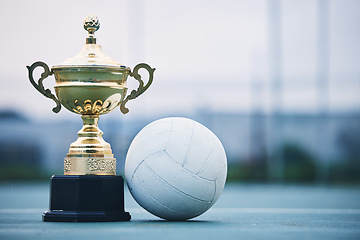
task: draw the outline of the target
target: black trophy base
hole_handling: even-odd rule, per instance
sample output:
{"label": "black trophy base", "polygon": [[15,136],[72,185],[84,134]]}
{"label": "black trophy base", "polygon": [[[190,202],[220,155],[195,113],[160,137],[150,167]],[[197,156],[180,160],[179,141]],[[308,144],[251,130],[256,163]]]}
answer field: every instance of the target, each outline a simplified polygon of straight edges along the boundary
{"label": "black trophy base", "polygon": [[129,213],[124,211],[124,179],[120,176],[81,175],[55,175],[51,177],[50,198],[50,210],[45,212],[43,215],[43,222],[103,222],[124,221],[128,221],[132,218]]}

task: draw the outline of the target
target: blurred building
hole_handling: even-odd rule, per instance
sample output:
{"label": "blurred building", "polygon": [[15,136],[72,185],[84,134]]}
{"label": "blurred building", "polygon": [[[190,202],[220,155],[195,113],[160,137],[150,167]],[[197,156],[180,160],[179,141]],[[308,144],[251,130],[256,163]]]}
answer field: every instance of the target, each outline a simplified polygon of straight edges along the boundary
{"label": "blurred building", "polygon": [[[326,170],[332,164],[345,161],[350,157],[359,160],[360,138],[360,114],[336,114],[324,116],[305,114],[285,114],[277,116],[259,115],[251,115],[231,113],[200,112],[190,117],[208,127],[219,137],[225,148],[230,166],[242,163],[250,164],[257,161],[267,161],[277,169],[282,169],[281,161],[272,162],[274,158],[281,157],[282,150],[289,146],[296,147],[313,158],[318,167]],[[27,120],[16,114],[4,116],[0,114],[0,153],[1,159],[0,164],[4,165],[10,162],[20,165],[31,164],[52,174],[62,174],[63,168],[63,160],[67,153],[70,145],[77,137],[76,133],[81,127],[81,121],[65,122],[35,122]],[[127,150],[132,140],[141,129],[155,119],[146,119],[127,121],[122,119],[118,121],[101,119],[100,126],[104,133],[104,139],[110,143],[117,160],[118,174],[122,174]],[[279,132],[271,131],[273,120],[280,122]],[[277,135],[281,135],[281,141],[274,144],[274,139],[279,139]],[[322,130],[318,131],[320,125]]]}

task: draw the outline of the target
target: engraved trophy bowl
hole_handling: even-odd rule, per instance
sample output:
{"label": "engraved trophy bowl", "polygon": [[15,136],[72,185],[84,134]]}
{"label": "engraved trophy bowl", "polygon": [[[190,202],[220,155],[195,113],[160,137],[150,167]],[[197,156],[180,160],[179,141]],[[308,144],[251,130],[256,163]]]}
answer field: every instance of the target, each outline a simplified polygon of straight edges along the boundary
{"label": "engraved trophy bowl", "polygon": [[[133,70],[121,64],[104,53],[100,45],[96,44],[95,32],[99,29],[100,24],[96,16],[90,14],[84,22],[84,28],[88,33],[85,44],[79,54],[64,61],[62,64],[53,66],[50,70],[47,64],[43,62],[35,62],[31,66],[27,66],[29,74],[30,81],[35,88],[46,97],[50,98],[56,103],[56,107],[52,108],[53,112],[58,113],[62,106],[74,113],[81,115],[83,122],[83,127],[78,133],[78,139],[70,145],[70,149],[64,161],[64,175],[76,176],[113,176],[116,174],[116,160],[113,155],[110,144],[104,141],[102,137],[103,133],[98,127],[99,116],[107,113],[119,106],[122,113],[127,114],[129,111],[125,105],[128,101],[137,97],[147,90],[153,81],[153,76],[155,69],[144,63],[137,64]],[[51,75],[55,75],[55,90],[56,96],[52,94],[51,89],[45,89],[43,85],[43,80]],[[134,90],[128,95],[126,95],[127,91],[126,83],[128,76],[134,77],[139,83],[138,89]],[[37,82],[34,81],[33,72],[36,67],[42,67],[44,71]],[[149,79],[145,85],[138,71],[143,68],[149,72]],[[78,216],[75,221],[80,221]]]}

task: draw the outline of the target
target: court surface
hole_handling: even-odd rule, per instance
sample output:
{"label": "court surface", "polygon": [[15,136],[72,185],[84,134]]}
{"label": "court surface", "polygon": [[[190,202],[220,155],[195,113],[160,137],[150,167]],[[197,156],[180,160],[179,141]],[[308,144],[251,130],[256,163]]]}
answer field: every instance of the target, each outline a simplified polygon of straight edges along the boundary
{"label": "court surface", "polygon": [[128,191],[125,192],[125,208],[132,216],[132,222],[94,223],[45,223],[41,221],[41,215],[48,207],[49,184],[45,183],[35,183],[21,184],[1,183],[0,188],[0,239],[98,239],[208,239],[277,239],[360,239],[360,187],[352,187],[307,186],[279,185],[227,184],[223,193],[216,204],[206,213],[190,221],[182,222],[170,222],[161,220],[142,209],[132,198]]}

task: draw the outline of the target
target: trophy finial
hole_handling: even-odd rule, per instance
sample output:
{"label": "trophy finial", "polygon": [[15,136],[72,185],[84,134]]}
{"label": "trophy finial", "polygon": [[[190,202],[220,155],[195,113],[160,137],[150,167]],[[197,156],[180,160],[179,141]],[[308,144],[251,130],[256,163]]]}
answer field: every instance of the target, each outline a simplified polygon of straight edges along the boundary
{"label": "trophy finial", "polygon": [[96,39],[94,36],[95,31],[97,31],[100,27],[100,23],[97,17],[92,13],[90,13],[85,20],[83,25],[85,30],[88,31],[89,35],[89,36],[86,41],[87,44],[96,44]]}

